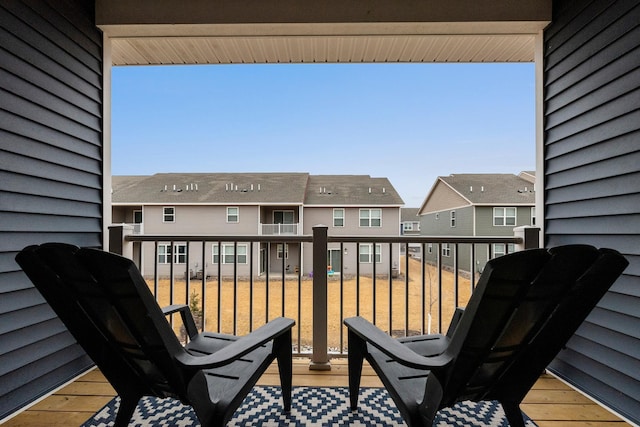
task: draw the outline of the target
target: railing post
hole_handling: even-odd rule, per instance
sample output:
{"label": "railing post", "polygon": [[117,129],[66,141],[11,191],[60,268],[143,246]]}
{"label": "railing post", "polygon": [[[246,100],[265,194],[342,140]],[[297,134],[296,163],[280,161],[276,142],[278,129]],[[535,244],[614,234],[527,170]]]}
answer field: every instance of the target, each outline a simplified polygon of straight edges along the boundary
{"label": "railing post", "polygon": [[311,361],[309,366],[310,370],[330,370],[331,366],[328,358],[327,323],[327,245],[328,226],[318,225],[313,227],[313,336],[313,349]]}
{"label": "railing post", "polygon": [[539,248],[540,244],[539,239],[540,228],[533,226],[521,226],[517,227],[514,227],[513,231],[514,233],[514,237],[521,239],[521,243],[515,243],[515,251],[521,251],[527,249],[532,249]]}
{"label": "railing post", "polygon": [[134,225],[120,224],[109,226],[109,252],[121,255],[125,257],[133,260],[134,246],[133,242],[126,241],[125,238],[126,235],[134,234]]}

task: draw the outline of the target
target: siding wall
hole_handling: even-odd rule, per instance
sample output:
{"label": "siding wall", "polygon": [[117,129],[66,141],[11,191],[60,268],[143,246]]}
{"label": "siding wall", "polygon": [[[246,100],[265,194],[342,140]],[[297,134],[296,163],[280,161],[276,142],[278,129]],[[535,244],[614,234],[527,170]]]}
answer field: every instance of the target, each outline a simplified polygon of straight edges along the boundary
{"label": "siding wall", "polygon": [[626,255],[631,264],[550,368],[558,374],[636,423],[640,422],[640,269],[640,101],[640,4],[636,1],[599,1],[581,2],[558,0],[554,2],[553,23],[544,32],[545,202],[545,244],[549,246],[571,243],[588,243],[601,247],[613,247]]}
{"label": "siding wall", "polygon": [[95,27],[92,2],[76,0],[52,1],[0,1],[0,419],[85,370],[91,363],[13,260],[16,253],[27,245],[47,241],[64,241],[80,245],[99,247],[102,241],[102,37]]}

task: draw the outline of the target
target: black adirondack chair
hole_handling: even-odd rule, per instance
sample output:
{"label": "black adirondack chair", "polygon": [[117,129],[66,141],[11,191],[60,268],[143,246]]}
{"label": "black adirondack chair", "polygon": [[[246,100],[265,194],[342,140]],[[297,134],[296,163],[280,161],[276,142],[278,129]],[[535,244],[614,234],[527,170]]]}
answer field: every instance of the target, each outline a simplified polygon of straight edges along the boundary
{"label": "black adirondack chair", "polygon": [[584,245],[568,245],[547,250],[535,249],[510,254],[488,261],[465,310],[457,310],[446,335],[426,335],[394,339],[360,316],[344,320],[348,330],[349,383],[351,408],[356,411],[363,358],[367,359],[381,379],[409,426],[431,426],[437,411],[461,401],[497,400],[501,403],[511,426],[524,426],[520,403],[546,367],[566,343],[600,299],[629,263],[617,251]]}
{"label": "black adirondack chair", "polygon": [[[172,397],[192,406],[202,426],[221,426],[226,424],[256,382],[272,361],[277,359],[281,383],[284,410],[289,412],[291,404],[292,368],[291,331],[295,321],[285,318],[277,318],[243,337],[206,332],[198,333],[191,313],[187,305],[175,305],[163,310],[158,306],[136,266],[126,258],[98,250],[57,243],[50,243],[23,249],[17,256],[16,260],[78,342],[101,370],[121,398],[120,408],[116,418],[116,426],[127,426],[141,396]],[[189,337],[189,343],[184,346],[179,341],[166,318],[169,313],[180,313]]]}

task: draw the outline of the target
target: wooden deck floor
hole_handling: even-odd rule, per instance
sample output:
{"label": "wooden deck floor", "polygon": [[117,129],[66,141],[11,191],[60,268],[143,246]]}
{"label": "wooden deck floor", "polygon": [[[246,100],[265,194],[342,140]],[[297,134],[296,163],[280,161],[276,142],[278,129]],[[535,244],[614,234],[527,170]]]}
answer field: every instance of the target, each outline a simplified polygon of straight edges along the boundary
{"label": "wooden deck floor", "polygon": [[[62,427],[79,426],[114,397],[115,393],[113,389],[98,370],[93,370],[3,424],[4,427]],[[539,427],[573,427],[582,426],[605,427],[622,427],[630,425],[557,379],[544,374],[527,396],[521,407],[524,412],[535,421]],[[332,371],[308,371],[308,360],[303,359],[294,361],[294,373],[293,380],[294,386],[347,386],[347,365],[345,360],[337,359],[332,360]],[[363,373],[362,387],[377,387],[382,386],[370,367],[366,367]],[[262,378],[258,384],[267,385],[278,385],[277,368],[271,367]]]}

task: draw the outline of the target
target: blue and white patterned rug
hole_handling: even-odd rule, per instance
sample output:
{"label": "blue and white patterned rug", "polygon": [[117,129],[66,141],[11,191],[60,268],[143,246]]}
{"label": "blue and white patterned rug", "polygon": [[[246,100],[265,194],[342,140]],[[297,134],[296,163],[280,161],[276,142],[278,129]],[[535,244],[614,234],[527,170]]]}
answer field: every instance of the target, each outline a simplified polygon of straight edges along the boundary
{"label": "blue and white patterned rug", "polygon": [[[359,411],[352,412],[349,407],[348,388],[344,387],[331,388],[325,387],[293,387],[292,409],[289,414],[283,414],[279,387],[267,386],[255,386],[227,426],[237,426],[405,426],[400,414],[387,391],[382,388],[360,388]],[[137,427],[178,426],[201,426],[192,408],[172,399],[161,399],[145,397],[140,402],[129,425]],[[434,425],[440,427],[460,426],[469,427],[500,427],[509,425],[501,406],[495,402],[463,402],[439,412]],[[115,398],[81,427],[104,427],[113,426],[117,409],[119,405],[119,399]],[[535,427],[534,423],[526,417],[528,427]]]}

